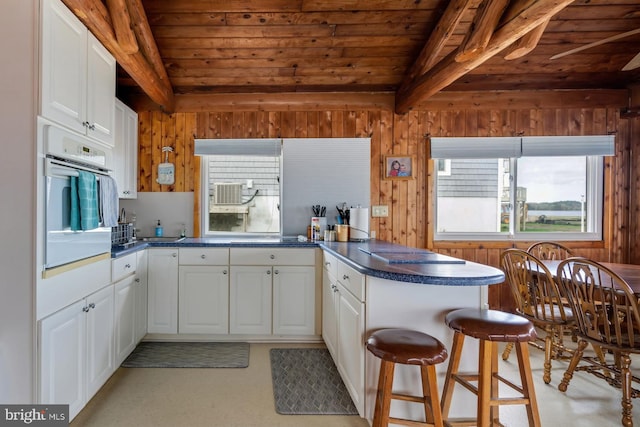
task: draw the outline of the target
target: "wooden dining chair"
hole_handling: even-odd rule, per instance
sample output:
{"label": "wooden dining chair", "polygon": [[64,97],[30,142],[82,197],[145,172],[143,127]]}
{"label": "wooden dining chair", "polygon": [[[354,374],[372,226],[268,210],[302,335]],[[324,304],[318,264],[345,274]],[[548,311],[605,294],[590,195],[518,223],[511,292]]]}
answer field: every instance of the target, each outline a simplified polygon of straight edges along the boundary
{"label": "wooden dining chair", "polygon": [[532,244],[526,251],[541,260],[563,260],[569,257],[573,256],[571,249],[557,242],[549,241],[542,241]]}
{"label": "wooden dining chair", "polygon": [[[626,282],[614,272],[597,262],[585,258],[573,257],[562,261],[558,267],[557,276],[573,311],[579,340],[578,346],[558,387],[560,391],[566,391],[575,371],[583,370],[605,380],[611,385],[622,389],[622,417],[621,421],[623,426],[633,426],[631,398],[640,397],[640,391],[632,388],[632,381],[639,382],[640,380],[632,375],[630,353],[640,353],[640,315],[637,296]],[[589,343],[613,353],[613,360],[594,357],[584,357],[584,350]],[[579,366],[581,360],[587,363]]]}
{"label": "wooden dining chair", "polygon": [[[562,334],[565,327],[573,325],[574,320],[572,311],[564,304],[562,292],[552,273],[548,269],[537,257],[521,249],[506,249],[501,256],[501,265],[516,303],[516,312],[529,320],[537,327],[545,331],[544,337],[530,343],[545,352],[543,375],[544,382],[548,384],[551,379],[552,359],[566,358],[570,351],[563,345]],[[503,360],[507,360],[513,346],[510,342],[505,348],[502,356]]]}

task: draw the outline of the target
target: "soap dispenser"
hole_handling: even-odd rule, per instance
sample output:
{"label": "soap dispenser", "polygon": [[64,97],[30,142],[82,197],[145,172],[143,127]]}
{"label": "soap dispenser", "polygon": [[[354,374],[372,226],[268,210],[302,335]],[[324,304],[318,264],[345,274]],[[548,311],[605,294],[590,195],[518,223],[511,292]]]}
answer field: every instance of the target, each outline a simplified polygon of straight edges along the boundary
{"label": "soap dispenser", "polygon": [[161,224],[160,220],[157,221],[157,225],[155,228],[155,236],[158,237],[162,237],[163,235],[163,228],[161,225]]}

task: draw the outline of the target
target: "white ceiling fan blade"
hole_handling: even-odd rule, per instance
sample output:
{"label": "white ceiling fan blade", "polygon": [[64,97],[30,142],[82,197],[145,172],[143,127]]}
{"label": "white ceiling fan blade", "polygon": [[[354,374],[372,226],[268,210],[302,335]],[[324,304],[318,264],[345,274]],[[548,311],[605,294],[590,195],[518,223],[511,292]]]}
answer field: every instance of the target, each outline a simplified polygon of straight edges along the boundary
{"label": "white ceiling fan blade", "polygon": [[639,67],[640,67],[640,53],[638,53],[635,57],[630,60],[622,69],[622,71],[627,71],[635,69]]}
{"label": "white ceiling fan blade", "polygon": [[640,28],[633,30],[603,39],[571,50],[557,54],[551,57],[550,60],[556,59],[575,53],[597,46],[613,41],[633,35],[640,33]]}

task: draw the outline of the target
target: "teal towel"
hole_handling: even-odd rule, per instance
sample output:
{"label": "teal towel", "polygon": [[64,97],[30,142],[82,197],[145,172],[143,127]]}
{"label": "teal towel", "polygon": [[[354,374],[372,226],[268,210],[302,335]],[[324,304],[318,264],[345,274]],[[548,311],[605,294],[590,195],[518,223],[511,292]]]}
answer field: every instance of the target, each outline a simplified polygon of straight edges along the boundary
{"label": "teal towel", "polygon": [[71,211],[70,226],[72,230],[89,230],[97,228],[99,225],[98,196],[96,176],[90,172],[78,171],[79,177],[71,177]]}

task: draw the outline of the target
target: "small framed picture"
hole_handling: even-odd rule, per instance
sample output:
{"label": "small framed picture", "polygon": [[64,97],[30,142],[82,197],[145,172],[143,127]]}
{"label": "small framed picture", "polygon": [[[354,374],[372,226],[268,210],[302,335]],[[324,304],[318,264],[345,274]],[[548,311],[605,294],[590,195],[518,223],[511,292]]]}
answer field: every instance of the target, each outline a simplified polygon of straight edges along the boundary
{"label": "small framed picture", "polygon": [[384,179],[414,179],[414,156],[385,156],[385,160]]}

